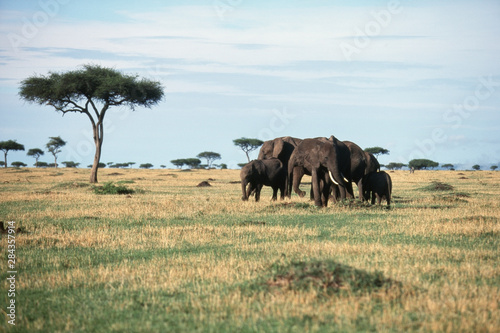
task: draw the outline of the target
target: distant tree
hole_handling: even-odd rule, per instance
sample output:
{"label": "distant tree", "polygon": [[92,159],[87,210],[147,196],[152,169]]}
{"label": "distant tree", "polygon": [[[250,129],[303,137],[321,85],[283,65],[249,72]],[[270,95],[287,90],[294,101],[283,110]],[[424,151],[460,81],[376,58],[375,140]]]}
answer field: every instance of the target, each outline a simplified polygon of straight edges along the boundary
{"label": "distant tree", "polygon": [[108,166],[111,168],[124,168],[129,167],[130,164],[128,163],[116,163]]}
{"label": "distant tree", "polygon": [[67,143],[59,136],[57,137],[49,137],[49,141],[46,145],[47,150],[54,156],[54,164],[57,169],[57,155],[61,152],[61,148]]}
{"label": "distant tree", "polygon": [[390,151],[381,147],[369,147],[371,148],[367,148],[363,151],[370,153],[371,153],[377,157],[378,159],[379,155],[385,155],[390,153]]}
{"label": "distant tree", "polygon": [[14,161],[16,162],[12,162],[11,164],[13,167],[17,167],[17,168],[21,167],[25,167],[28,166],[24,163],[19,161]]}
{"label": "distant tree", "polygon": [[247,164],[249,163],[238,163],[237,165],[241,168],[242,168]]}
{"label": "distant tree", "polygon": [[135,162],[127,162],[126,165],[127,163],[127,167],[131,167],[137,163]]}
{"label": "distant tree", "polygon": [[[108,165],[105,163],[104,163],[100,162],[99,164],[99,168],[104,168]],[[93,165],[91,164],[86,166],[89,168],[92,168]]]}
{"label": "distant tree", "polygon": [[48,167],[48,163],[46,162],[40,161],[36,164],[39,166],[36,166],[40,168],[44,168]]}
{"label": "distant tree", "polygon": [[198,168],[201,163],[201,160],[197,158],[187,158],[189,159],[185,159],[185,165],[193,169],[194,168]]}
{"label": "distant tree", "polygon": [[38,167],[38,161],[41,156],[44,155],[44,151],[38,148],[32,148],[34,149],[30,149],[27,153],[27,156],[34,157],[36,161],[35,166],[36,167]]}
{"label": "distant tree", "polygon": [[480,165],[476,164],[477,165],[473,165],[472,168],[477,171],[480,170]]}
{"label": "distant tree", "polygon": [[5,162],[1,161],[0,162],[0,166],[5,166],[6,165]]}
{"label": "distant tree", "polygon": [[149,163],[143,163],[145,164],[140,164],[139,168],[140,166],[140,168],[149,169],[153,167],[153,164]]}
{"label": "distant tree", "polygon": [[223,163],[220,164],[220,169],[228,169],[228,168],[227,164]]}
{"label": "distant tree", "polygon": [[166,165],[161,165],[159,166],[163,169],[166,168]]}
{"label": "distant tree", "polygon": [[233,140],[233,143],[245,152],[245,153],[247,157],[249,163],[250,161],[249,152],[255,150],[261,146],[264,142],[260,140],[256,139],[241,137],[243,138]]}
{"label": "distant tree", "polygon": [[185,163],[185,159],[177,159],[175,160],[171,160],[170,163],[171,163],[178,168],[182,168],[182,167]]}
{"label": "distant tree", "polygon": [[64,114],[70,112],[82,113],[88,117],[92,126],[94,143],[96,148],[93,165],[91,170],[90,183],[98,183],[97,175],[98,167],[100,161],[104,130],[104,118],[107,111],[110,107],[121,106],[125,105],[134,110],[137,106],[150,108],[163,99],[164,93],[160,82],[142,78],[140,79],[135,75],[126,75],[114,69],[89,64],[84,65],[82,69],[60,73],[51,72],[46,76],[33,76],[21,81],[19,96],[26,101],[42,105],[47,105]]}
{"label": "distant tree", "polygon": [[7,167],[7,155],[9,151],[17,151],[21,150],[23,151],[25,150],[24,145],[18,143],[14,140],[10,140],[6,141],[1,141],[0,144],[0,150],[4,152],[4,166]]}
{"label": "distant tree", "polygon": [[384,166],[388,169],[391,170],[397,169],[398,170],[407,165],[402,163],[400,163],[392,162]]}
{"label": "distant tree", "polygon": [[441,165],[441,167],[446,168],[449,170],[454,169],[454,165],[452,164],[446,163],[448,164],[445,164]]}
{"label": "distant tree", "polygon": [[439,163],[426,159],[414,159],[409,162],[408,166],[417,170],[425,169],[430,168],[434,168],[439,166]]}
{"label": "distant tree", "polygon": [[493,165],[489,168],[493,171],[494,171],[499,167],[497,165]]}
{"label": "distant tree", "polygon": [[81,163],[76,163],[72,161],[66,161],[61,163],[64,164],[66,168],[77,168],[80,164]]}
{"label": "distant tree", "polygon": [[216,160],[222,159],[220,154],[215,152],[205,151],[206,152],[199,153],[197,156],[197,158],[202,159],[206,159],[208,168],[209,170],[212,166],[212,163]]}

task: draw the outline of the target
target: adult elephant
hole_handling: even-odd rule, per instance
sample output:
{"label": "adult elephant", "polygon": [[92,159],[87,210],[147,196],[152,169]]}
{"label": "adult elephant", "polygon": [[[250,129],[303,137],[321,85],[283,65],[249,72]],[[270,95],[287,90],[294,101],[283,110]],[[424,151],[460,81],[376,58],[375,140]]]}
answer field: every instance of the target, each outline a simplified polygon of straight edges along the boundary
{"label": "adult elephant", "polygon": [[[260,160],[275,158],[279,159],[282,163],[286,175],[288,175],[288,170],[287,170],[290,157],[295,149],[303,140],[297,138],[286,136],[267,141],[265,141],[262,145],[257,159]],[[290,196],[290,189],[286,188],[287,196]],[[285,187],[287,183],[285,178]]]}
{"label": "adult elephant", "polygon": [[348,183],[348,189],[353,193],[353,189],[352,182],[356,183],[358,187],[359,195],[359,199],[363,200],[362,182],[361,181],[365,173],[366,165],[366,161],[365,152],[356,144],[350,141],[342,141],[348,148],[350,152],[351,170],[351,182]]}
{"label": "adult elephant", "polygon": [[[356,144],[350,141],[343,141],[349,150],[350,154],[351,168],[351,182],[348,183],[347,186],[348,193],[353,194],[353,189],[352,182],[356,183],[360,200],[362,201],[364,200],[363,189],[363,184],[362,180],[365,175],[372,172],[376,172],[380,169],[380,165],[374,155],[366,152],[362,149]],[[338,192],[337,195],[334,194],[337,198]]]}
{"label": "adult elephant", "polygon": [[350,160],[348,155],[349,151],[345,145],[332,136],[329,140],[325,138],[305,139],[296,147],[289,160],[288,170],[289,188],[293,187],[294,191],[301,196],[304,196],[304,192],[300,191],[299,186],[300,180],[304,173],[312,176],[312,189],[315,205],[320,206],[327,206],[330,191],[332,183],[339,186],[342,200],[345,198],[346,186],[345,176],[350,177]]}

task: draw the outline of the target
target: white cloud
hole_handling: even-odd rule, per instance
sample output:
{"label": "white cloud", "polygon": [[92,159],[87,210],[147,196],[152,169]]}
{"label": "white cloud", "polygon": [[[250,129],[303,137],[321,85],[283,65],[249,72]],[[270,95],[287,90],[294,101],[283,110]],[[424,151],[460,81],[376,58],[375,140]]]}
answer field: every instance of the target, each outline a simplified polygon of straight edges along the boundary
{"label": "white cloud", "polygon": [[[11,33],[22,34],[23,17],[32,17],[33,11],[5,10],[0,13],[0,84],[3,94],[16,94],[17,82],[35,73],[44,74],[51,70],[64,71],[91,62],[161,80],[179,112],[185,111],[188,103],[202,99],[204,115],[224,107],[242,113],[284,107],[297,110],[314,110],[317,114],[339,112],[354,119],[369,116],[373,109],[392,119],[393,127],[384,140],[394,143],[394,136],[419,135],[408,128],[424,128],[442,122],[440,118],[445,110],[474,92],[479,77],[492,75],[500,78],[500,64],[497,60],[500,49],[498,41],[500,4],[494,0],[477,3],[465,1],[443,2],[422,2],[401,1],[403,11],[393,15],[387,25],[380,24],[380,32],[369,37],[367,46],[360,48],[349,63],[340,49],[341,42],[355,45],[358,31],[365,31],[377,21],[372,13],[386,9],[387,2],[366,6],[330,5],[316,8],[302,2],[300,9],[295,7],[263,9],[259,4],[243,2],[221,18],[210,0],[206,6],[171,6],[146,10],[112,10],[113,20],[104,20],[68,17],[62,10],[44,25],[15,53],[7,36]],[[474,129],[464,126],[454,134],[458,139],[478,127],[486,127],[493,117],[475,118]],[[480,110],[498,110],[492,98],[481,104]],[[375,133],[359,133],[359,140],[370,142]],[[382,118],[371,117],[375,127],[386,126]],[[312,121],[303,127],[310,133],[318,126]],[[190,113],[202,107],[192,102]],[[245,128],[246,131],[258,133],[260,128]],[[263,117],[263,112],[255,112],[255,118]],[[183,101],[182,96],[189,96],[189,102]]]}

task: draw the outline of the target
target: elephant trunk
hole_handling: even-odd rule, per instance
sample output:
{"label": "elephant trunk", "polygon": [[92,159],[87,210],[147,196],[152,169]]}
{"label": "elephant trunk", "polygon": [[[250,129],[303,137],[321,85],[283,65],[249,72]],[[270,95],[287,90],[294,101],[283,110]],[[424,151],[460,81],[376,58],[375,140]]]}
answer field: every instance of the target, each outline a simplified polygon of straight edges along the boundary
{"label": "elephant trunk", "polygon": [[330,161],[327,166],[329,176],[331,181],[336,185],[341,187],[346,188],[346,183],[348,183],[348,181],[345,177],[340,171],[338,164],[337,158],[333,159],[331,157]]}

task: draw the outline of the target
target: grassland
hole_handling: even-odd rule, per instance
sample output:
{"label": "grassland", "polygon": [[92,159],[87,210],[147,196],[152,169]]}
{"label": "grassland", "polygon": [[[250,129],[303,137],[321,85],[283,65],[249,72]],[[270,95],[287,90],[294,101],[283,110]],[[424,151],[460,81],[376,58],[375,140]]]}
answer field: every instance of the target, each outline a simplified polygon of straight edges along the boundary
{"label": "grassland", "polygon": [[[20,229],[16,236],[17,249],[16,326],[12,327],[6,321],[7,288],[7,237],[2,234],[0,260],[0,315],[0,331],[41,332],[340,332],[369,331],[398,332],[498,332],[500,325],[500,172],[423,171],[412,174],[402,171],[392,172],[394,203],[392,209],[351,202],[318,209],[307,200],[293,195],[291,200],[270,202],[271,190],[264,188],[261,202],[242,202],[238,171],[234,170],[101,170],[100,175],[101,186],[109,181],[135,191],[131,194],[98,195],[87,182],[89,170],[79,169],[5,169],[0,170],[0,221],[15,221]],[[211,187],[195,187],[199,182],[209,180]]]}

